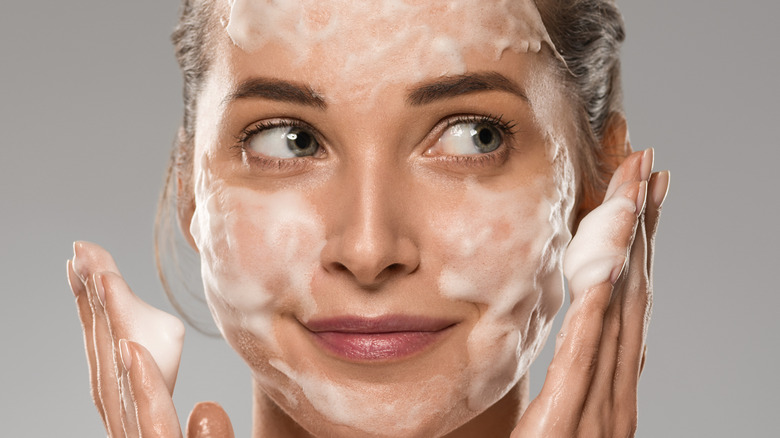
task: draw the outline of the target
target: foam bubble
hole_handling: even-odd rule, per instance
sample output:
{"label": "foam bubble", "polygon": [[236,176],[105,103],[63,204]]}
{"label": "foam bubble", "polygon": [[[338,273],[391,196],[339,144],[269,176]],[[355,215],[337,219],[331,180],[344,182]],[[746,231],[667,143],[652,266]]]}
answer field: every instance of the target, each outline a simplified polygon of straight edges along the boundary
{"label": "foam bubble", "polygon": [[373,99],[382,88],[394,83],[413,83],[427,77],[461,74],[465,72],[464,54],[471,50],[491,55],[497,60],[506,49],[518,52],[539,52],[543,44],[554,47],[533,0],[502,0],[486,8],[482,0],[452,0],[444,4],[412,0],[381,0],[368,11],[349,0],[231,0],[229,18],[226,31],[235,45],[250,53],[272,44],[281,45],[301,67],[318,72],[316,76],[324,82],[316,85],[327,89],[331,100]]}

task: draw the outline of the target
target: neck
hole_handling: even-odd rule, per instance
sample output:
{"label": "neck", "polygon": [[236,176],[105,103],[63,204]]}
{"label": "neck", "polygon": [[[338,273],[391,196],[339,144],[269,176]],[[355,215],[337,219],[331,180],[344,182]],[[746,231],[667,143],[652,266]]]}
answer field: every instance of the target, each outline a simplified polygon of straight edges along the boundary
{"label": "neck", "polygon": [[[527,373],[505,396],[481,414],[462,426],[442,438],[465,438],[485,436],[496,437],[509,437],[511,433],[529,402],[529,378]],[[255,380],[253,386],[253,395],[254,399],[253,410],[253,438],[275,437],[286,438],[317,438],[304,429],[273,401]]]}

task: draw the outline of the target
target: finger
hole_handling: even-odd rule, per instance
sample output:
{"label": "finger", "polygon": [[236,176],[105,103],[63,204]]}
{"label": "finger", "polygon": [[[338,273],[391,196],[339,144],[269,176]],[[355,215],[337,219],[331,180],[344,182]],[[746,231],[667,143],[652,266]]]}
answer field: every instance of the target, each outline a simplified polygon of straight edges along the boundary
{"label": "finger", "polygon": [[599,284],[606,281],[615,282],[620,274],[627,259],[629,247],[633,238],[638,216],[643,206],[646,195],[646,182],[630,181],[622,184],[613,195],[582,219],[577,232],[565,252],[563,266],[564,274],[568,280],[573,303],[578,292],[587,290],[590,286]]}
{"label": "finger", "polygon": [[545,431],[545,436],[572,436],[576,430],[583,411],[597,362],[598,349],[603,327],[605,314],[609,304],[613,286],[609,281],[605,281],[579,294],[567,313],[562,332],[565,336],[560,337],[558,347],[548,368],[546,377],[541,391],[522,418],[526,418],[528,411],[535,411],[543,413],[537,420],[546,424],[531,426],[534,430]]}
{"label": "finger", "polygon": [[610,198],[615,192],[619,186],[628,181],[640,181],[648,179],[653,166],[654,156],[654,151],[651,147],[643,151],[634,152],[626,158],[616,170],[612,177],[605,193],[605,200]]}
{"label": "finger", "polygon": [[187,438],[234,438],[234,433],[231,422],[227,414],[221,406],[215,402],[201,402],[196,404],[189,416],[187,424],[186,433]]}
{"label": "finger", "polygon": [[74,243],[74,253],[73,264],[74,270],[81,280],[86,283],[88,278],[95,273],[107,271],[119,274],[119,270],[111,255],[104,249],[98,245],[93,243],[82,241],[78,241]]}
{"label": "finger", "polygon": [[119,353],[119,369],[121,410],[122,414],[123,425],[125,433],[125,438],[137,438],[142,436],[138,421],[138,415],[131,391],[128,371],[132,363],[132,359],[125,339],[120,339],[116,349]]}
{"label": "finger", "polygon": [[180,320],[169,314],[147,304],[132,292],[130,288],[120,275],[110,272],[104,272],[100,274],[105,293],[105,308],[107,313],[113,340],[116,345],[120,339],[128,339],[146,346],[153,356],[165,378],[167,388],[171,395],[174,389],[183,343],[184,327]]}
{"label": "finger", "polygon": [[670,185],[670,171],[661,171],[653,174],[650,179],[648,191],[649,195],[645,215],[648,249],[648,271],[652,288],[654,250],[655,238],[662,207],[668,193]]}
{"label": "finger", "polygon": [[84,284],[73,269],[72,261],[70,259],[67,264],[67,271],[69,284],[75,296],[79,318],[82,326],[84,343],[89,372],[90,386],[90,391],[93,402],[97,407],[102,420],[106,425],[105,413],[100,400],[98,388],[98,378],[97,361],[95,353],[93,338],[93,316],[89,301],[88,293]]}
{"label": "finger", "polygon": [[135,412],[135,417],[140,435],[145,438],[166,438],[181,437],[179,422],[172,399],[168,391],[165,381],[150,352],[140,344],[122,339],[121,346],[122,371],[127,380],[126,403],[126,410]]}
{"label": "finger", "polygon": [[86,280],[90,306],[93,317],[93,347],[96,360],[97,376],[97,386],[99,398],[109,436],[123,436],[122,417],[120,407],[118,374],[114,357],[114,346],[104,308],[104,302],[102,284],[99,280],[99,276],[93,275]]}
{"label": "finger", "polygon": [[602,408],[611,412],[610,431],[618,436],[634,436],[637,422],[637,387],[646,329],[649,322],[650,296],[647,279],[647,262],[646,241],[644,217],[641,217],[637,228],[635,240],[632,247],[628,272],[620,284],[623,306],[622,306],[620,335],[617,352],[612,361],[616,364],[611,392],[613,396],[611,404],[605,404]]}
{"label": "finger", "polygon": [[[97,245],[88,242],[78,241],[73,244],[74,256],[71,263],[71,268],[76,278],[72,279],[71,284],[83,291],[90,309],[89,314],[91,320],[88,325],[90,329],[90,339],[88,343],[91,371],[91,388],[93,395],[93,399],[111,437],[121,435],[121,415],[118,411],[119,404],[118,395],[119,391],[116,372],[116,366],[113,360],[113,347],[102,307],[96,296],[94,274],[100,271],[109,270],[117,272],[116,264],[108,253]],[[83,288],[78,287],[79,282]],[[82,305],[80,310],[86,307]]]}
{"label": "finger", "polygon": [[[598,421],[590,421],[594,425],[607,424],[611,411],[605,408],[612,406],[614,377],[617,364],[618,349],[620,339],[621,317],[623,300],[618,288],[613,288],[612,296],[607,310],[604,317],[604,321],[599,342],[596,362],[594,366],[593,377],[586,396],[581,419],[598,419]],[[582,430],[582,421],[580,421],[580,431],[587,436],[603,436],[602,430]]]}
{"label": "finger", "polygon": [[635,400],[638,381],[643,365],[647,333],[652,307],[652,261],[654,240],[661,206],[668,190],[668,172],[653,175],[645,214],[641,219],[636,234],[635,242],[632,249],[629,274],[626,279],[621,335],[621,355],[615,378],[615,388],[618,399],[623,401],[623,406],[630,405],[629,400]]}

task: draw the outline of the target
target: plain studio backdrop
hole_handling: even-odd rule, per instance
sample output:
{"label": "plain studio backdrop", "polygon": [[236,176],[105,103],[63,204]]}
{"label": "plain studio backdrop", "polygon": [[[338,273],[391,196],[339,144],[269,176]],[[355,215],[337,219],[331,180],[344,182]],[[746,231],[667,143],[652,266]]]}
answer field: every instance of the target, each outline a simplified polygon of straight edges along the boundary
{"label": "plain studio backdrop", "polygon": [[[780,114],[778,3],[773,0],[620,0],[628,35],[623,51],[625,102],[634,148],[656,147],[656,169],[672,169],[672,188],[665,205],[657,242],[654,313],[649,334],[648,362],[640,383],[639,437],[691,437],[776,436],[780,391],[777,374],[780,300],[776,278],[780,265],[776,227],[779,203],[777,176]],[[71,243],[78,239],[94,241],[110,249],[135,292],[154,305],[173,312],[157,280],[152,251],[152,226],[157,199],[172,140],[181,117],[181,81],[168,38],[178,16],[176,0],[4,2],[0,9],[0,226],[0,266],[3,286],[0,433],[4,436],[106,436],[90,398],[80,325],[65,274],[65,261],[72,256]],[[205,337],[189,327],[174,401],[183,420],[196,401],[217,400],[227,409],[239,437],[250,436],[251,391],[248,368],[222,340]],[[552,342],[531,370],[532,394],[539,390],[551,357]]]}

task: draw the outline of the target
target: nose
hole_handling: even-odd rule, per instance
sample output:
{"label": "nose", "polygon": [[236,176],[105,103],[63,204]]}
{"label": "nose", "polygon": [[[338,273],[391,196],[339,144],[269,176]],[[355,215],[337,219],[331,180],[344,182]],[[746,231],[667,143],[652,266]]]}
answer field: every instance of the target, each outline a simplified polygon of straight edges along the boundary
{"label": "nose", "polygon": [[331,274],[346,276],[360,287],[367,289],[377,289],[391,280],[415,272],[420,265],[420,252],[414,236],[411,210],[405,206],[402,186],[399,182],[398,173],[384,166],[364,164],[345,174],[337,184],[338,201],[330,205],[331,213],[329,236],[321,254],[323,267]]}

